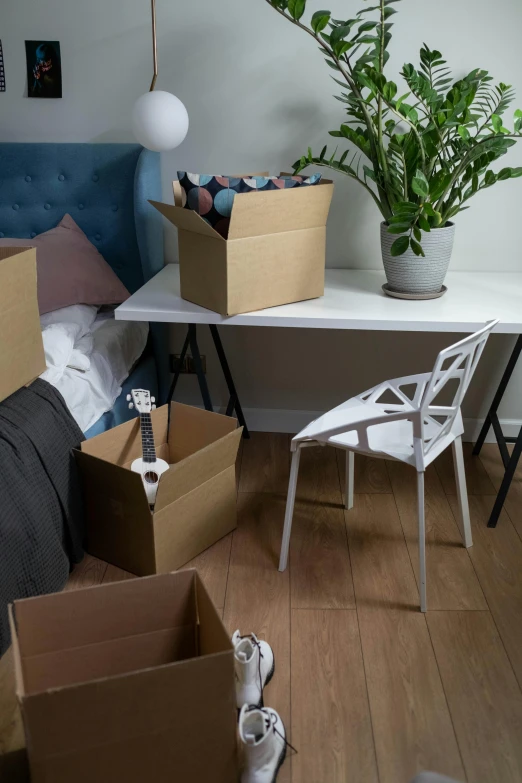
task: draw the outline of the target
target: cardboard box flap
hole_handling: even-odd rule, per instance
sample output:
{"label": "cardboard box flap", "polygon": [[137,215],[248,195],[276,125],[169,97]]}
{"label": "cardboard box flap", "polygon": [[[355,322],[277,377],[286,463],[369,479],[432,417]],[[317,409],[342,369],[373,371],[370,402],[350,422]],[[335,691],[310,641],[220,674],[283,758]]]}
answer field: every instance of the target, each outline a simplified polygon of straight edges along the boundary
{"label": "cardboard box flap", "polygon": [[176,463],[182,460],[237,429],[237,422],[235,418],[179,403],[172,403],[169,431],[169,449],[172,463]]}
{"label": "cardboard box flap", "polygon": [[233,649],[229,634],[225,628],[223,622],[214,605],[201,579],[198,579],[196,583],[196,595],[199,624],[199,641],[200,655],[208,655],[221,652],[228,649]]}
{"label": "cardboard box flap", "polygon": [[333,182],[323,179],[318,185],[270,191],[266,191],[237,194],[234,200],[228,236],[228,241],[245,238],[325,226],[333,193]]}
{"label": "cardboard box flap", "polygon": [[125,674],[164,665],[197,656],[198,646],[196,616],[194,620],[191,625],[154,631],[130,637],[119,638],[24,658],[24,681],[26,694],[36,693],[53,688],[59,688]]}
{"label": "cardboard box flap", "polygon": [[[95,437],[82,442],[80,451],[120,466],[125,465],[142,456],[142,443],[139,416],[135,419],[126,422]],[[157,448],[167,442],[168,424],[168,406],[163,406],[151,412],[151,417],[155,444]]]}
{"label": "cardboard box flap", "polygon": [[195,211],[179,206],[168,205],[161,202],[150,201],[151,204],[179,229],[193,232],[217,239],[221,242],[225,241],[223,237],[216,231],[201,217]]}
{"label": "cardboard box flap", "polygon": [[11,395],[20,388],[30,383],[46,370],[46,366],[39,316],[37,293],[36,253],[35,248],[15,247],[1,247],[0,252],[0,348],[0,401]]}
{"label": "cardboard box flap", "polygon": [[242,431],[241,429],[236,429],[225,436],[192,454],[178,463],[171,465],[170,469],[162,475],[159,483],[154,510],[156,514],[164,508],[208,481],[215,476],[235,463]]}
{"label": "cardboard box flap", "polygon": [[181,578],[173,579],[174,574],[125,580],[119,583],[117,588],[111,583],[77,591],[69,591],[15,601],[14,610],[23,665],[23,658],[146,633],[193,624],[197,616],[195,582],[196,570],[183,571]]}
{"label": "cardboard box flap", "polygon": [[25,694],[23,678],[21,658],[18,639],[18,631],[14,614],[14,608],[13,604],[8,604],[8,618],[11,637],[11,641],[13,652],[15,683],[15,688],[17,697],[20,698]]}

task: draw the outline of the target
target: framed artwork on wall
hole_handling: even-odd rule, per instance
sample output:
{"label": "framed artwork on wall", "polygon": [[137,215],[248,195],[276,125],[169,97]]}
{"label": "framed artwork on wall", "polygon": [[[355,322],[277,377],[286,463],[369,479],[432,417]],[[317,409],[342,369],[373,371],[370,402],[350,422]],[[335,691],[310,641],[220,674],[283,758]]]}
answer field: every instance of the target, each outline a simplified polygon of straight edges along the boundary
{"label": "framed artwork on wall", "polygon": [[0,92],[5,92],[6,88],[5,79],[5,74],[3,54],[2,43],[0,39]]}
{"label": "framed artwork on wall", "polygon": [[59,41],[25,41],[28,88],[28,98],[62,98],[62,78],[60,45]]}

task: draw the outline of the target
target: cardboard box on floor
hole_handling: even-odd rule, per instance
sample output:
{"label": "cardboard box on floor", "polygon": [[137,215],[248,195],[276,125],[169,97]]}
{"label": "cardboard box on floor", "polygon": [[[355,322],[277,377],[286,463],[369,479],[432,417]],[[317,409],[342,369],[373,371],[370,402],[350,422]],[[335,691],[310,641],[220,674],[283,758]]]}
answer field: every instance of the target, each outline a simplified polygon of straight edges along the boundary
{"label": "cardboard box on floor", "polygon": [[130,470],[131,462],[142,455],[142,447],[139,418],[125,423],[82,443],[75,455],[84,491],[87,526],[87,552],[140,576],[173,571],[186,563],[236,527],[236,490],[235,463],[242,431],[234,418],[172,402],[170,428],[167,405],[152,411],[151,416],[157,455],[172,466],[161,476],[154,511],[150,511],[140,475]]}
{"label": "cardboard box on floor", "polygon": [[319,185],[254,193],[237,194],[234,199],[227,241],[196,213],[181,206],[178,183],[174,183],[175,206],[151,202],[178,230],[181,294],[183,298],[224,315],[231,315],[323,296],[324,290],[326,224],[334,187],[331,181],[323,179]]}
{"label": "cardboard box on floor", "polygon": [[22,387],[29,384],[45,371],[46,365],[39,318],[37,295],[36,248],[0,247],[0,402]]}
{"label": "cardboard box on floor", "polygon": [[195,569],[171,574],[132,580],[22,600],[9,607],[14,652],[17,693],[22,707],[33,783],[129,783],[199,781],[230,783],[237,780],[236,715],[233,649],[228,634]]}

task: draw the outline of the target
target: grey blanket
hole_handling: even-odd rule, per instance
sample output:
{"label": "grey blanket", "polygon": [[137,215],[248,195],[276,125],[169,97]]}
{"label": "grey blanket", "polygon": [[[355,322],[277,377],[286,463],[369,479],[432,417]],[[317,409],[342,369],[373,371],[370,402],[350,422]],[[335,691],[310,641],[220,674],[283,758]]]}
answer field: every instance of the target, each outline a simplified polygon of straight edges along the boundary
{"label": "grey blanket", "polygon": [[64,587],[72,564],[82,560],[84,531],[82,499],[71,449],[78,446],[84,437],[68,410],[59,392],[43,380],[36,380],[30,387],[21,389],[0,404],[0,656],[9,645],[10,641],[7,618],[7,604],[16,599],[60,590]]}

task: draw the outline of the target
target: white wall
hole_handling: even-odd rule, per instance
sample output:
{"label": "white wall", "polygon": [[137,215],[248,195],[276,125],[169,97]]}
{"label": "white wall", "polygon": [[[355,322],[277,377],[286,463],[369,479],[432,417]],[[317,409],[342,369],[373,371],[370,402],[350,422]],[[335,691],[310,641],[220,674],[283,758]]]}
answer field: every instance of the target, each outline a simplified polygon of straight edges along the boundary
{"label": "white wall", "polygon": [[[342,105],[331,97],[336,86],[312,39],[286,22],[262,0],[158,0],[159,87],[172,91],[186,103],[192,124],[186,142],[163,159],[165,198],[171,198],[170,183],[178,168],[204,172],[285,169],[310,145],[318,150],[329,140],[326,131],[338,127],[343,118]],[[0,0],[0,33],[4,49],[7,92],[0,95],[0,141],[130,141],[129,116],[135,98],[148,88],[151,76],[149,0]],[[227,328],[224,339],[245,407],[321,410],[384,376],[427,368],[437,351],[450,337],[400,334],[324,332]],[[397,74],[404,61],[416,62],[421,41],[442,50],[458,76],[475,67],[485,67],[498,79],[517,87],[522,107],[522,62],[518,51],[522,14],[521,0],[497,0],[493,11],[489,0],[404,0],[398,8],[389,70]],[[522,201],[522,181],[505,182],[477,197],[470,210],[459,216],[452,269],[509,271],[522,269],[519,226]],[[338,177],[329,225],[328,266],[381,267],[378,232],[379,215],[369,196],[353,182]],[[54,101],[26,99],[24,39],[47,39],[61,40],[64,99]],[[465,411],[470,418],[480,417],[513,339],[499,336],[492,339]],[[506,419],[522,419],[518,392],[522,378],[520,369],[502,413]],[[335,0],[325,4],[339,17],[363,7],[363,0]],[[209,345],[202,341],[209,358],[209,376],[216,399],[224,392]],[[185,399],[197,399],[194,378],[183,378],[181,393]],[[522,165],[522,143],[504,160],[511,165]],[[176,259],[175,234],[167,231],[167,258]],[[174,346],[179,346],[182,331],[174,330]],[[308,1],[312,11],[324,6]]]}

